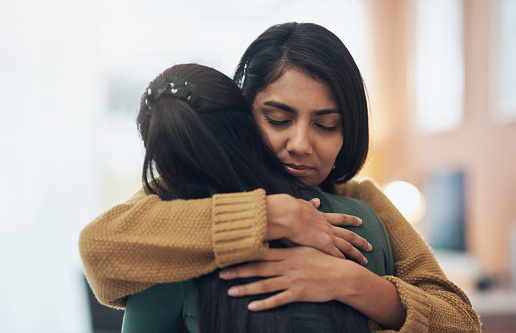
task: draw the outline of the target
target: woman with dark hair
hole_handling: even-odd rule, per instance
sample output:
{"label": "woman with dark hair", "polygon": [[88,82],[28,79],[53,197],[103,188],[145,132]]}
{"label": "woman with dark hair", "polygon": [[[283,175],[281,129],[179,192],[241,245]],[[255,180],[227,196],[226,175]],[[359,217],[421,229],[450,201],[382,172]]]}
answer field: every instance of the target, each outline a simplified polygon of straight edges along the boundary
{"label": "woman with dark hair", "polygon": [[[233,81],[218,71],[200,65],[188,64],[174,66],[166,70],[151,83],[142,97],[140,111],[137,119],[138,127],[146,149],[143,172],[143,182],[147,193],[157,195],[164,200],[205,198],[218,193],[231,193],[262,188],[269,194],[286,193],[298,197],[320,196],[325,210],[340,207],[363,218],[365,222],[360,232],[367,232],[374,240],[375,250],[368,254],[368,267],[378,275],[393,274],[394,270],[392,255],[387,237],[381,221],[365,203],[343,197],[327,198],[317,190],[309,188],[287,172],[262,138],[251,112],[241,92]],[[122,332],[168,332],[179,331],[183,325],[191,332],[369,332],[367,318],[353,308],[339,302],[313,303],[294,303],[286,307],[260,312],[251,312],[246,309],[250,297],[232,298],[226,292],[233,282],[221,280],[216,272],[194,280],[158,285],[128,297]],[[187,304],[196,304],[197,311],[194,307],[182,309]],[[280,242],[270,246],[284,247]]]}
{"label": "woman with dark hair", "polygon": [[[228,266],[248,261],[260,261],[221,271],[223,279],[258,276],[266,278],[250,284],[237,285],[228,290],[230,294],[237,296],[279,292],[262,300],[251,302],[248,307],[255,312],[299,301],[319,302],[338,300],[358,310],[374,321],[371,325],[374,329],[393,328],[401,331],[470,332],[480,330],[480,322],[466,295],[445,276],[425,242],[372,181],[357,181],[352,179],[362,166],[368,150],[368,112],[364,86],[358,68],[345,46],[333,33],[318,25],[302,23],[287,23],[271,27],[254,41],[243,56],[235,77],[253,110],[256,121],[269,145],[288,172],[308,186],[319,185],[324,192],[362,200],[370,205],[379,216],[389,236],[397,273],[380,277],[352,261],[332,256],[335,247],[360,263],[363,259],[347,249],[355,243],[351,232],[333,238],[342,228],[328,228],[330,237],[319,243],[320,235],[329,236],[320,229],[298,233],[275,227],[276,222],[281,221],[295,230],[295,226],[310,228],[323,225],[321,217],[336,225],[335,216],[313,214],[309,207],[287,195],[266,195],[259,191],[215,195],[212,199],[197,201],[163,201],[157,196],[140,192],[127,202],[108,211],[85,228],[81,235],[81,252],[87,277],[99,300],[111,306],[123,306],[127,296],[158,283],[185,280]],[[284,237],[273,230],[283,230],[292,242],[307,246],[268,250],[265,241]],[[222,227],[221,221],[237,221],[240,229],[248,232],[245,237],[233,237]],[[188,230],[185,234],[199,237],[194,246],[177,238],[178,230]],[[137,223],[152,234],[142,240],[137,231],[127,227]],[[322,248],[322,243],[329,245],[329,251]],[[165,223],[168,229],[158,231]],[[141,253],[140,258],[128,253]],[[134,270],[145,266],[148,270]]]}

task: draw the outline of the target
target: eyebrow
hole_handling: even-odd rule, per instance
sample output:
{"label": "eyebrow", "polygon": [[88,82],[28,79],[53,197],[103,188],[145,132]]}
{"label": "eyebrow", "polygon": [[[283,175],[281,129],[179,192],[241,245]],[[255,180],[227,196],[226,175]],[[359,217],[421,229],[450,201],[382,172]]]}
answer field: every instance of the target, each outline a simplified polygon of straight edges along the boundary
{"label": "eyebrow", "polygon": [[[297,113],[297,110],[285,104],[274,101],[266,101],[262,104],[277,108],[290,113]],[[331,108],[327,109],[317,110],[312,112],[315,116],[331,114],[335,113],[339,113],[338,109],[334,108]]]}

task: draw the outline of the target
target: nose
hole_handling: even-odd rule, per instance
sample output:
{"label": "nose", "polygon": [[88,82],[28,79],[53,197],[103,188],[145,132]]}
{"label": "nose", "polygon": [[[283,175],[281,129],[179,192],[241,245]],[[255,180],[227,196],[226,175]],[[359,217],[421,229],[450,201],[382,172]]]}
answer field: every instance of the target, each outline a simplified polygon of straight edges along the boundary
{"label": "nose", "polygon": [[291,128],[292,131],[287,143],[287,151],[292,154],[303,155],[310,155],[313,151],[312,140],[310,131],[308,126],[304,126],[300,124],[296,124],[298,125]]}

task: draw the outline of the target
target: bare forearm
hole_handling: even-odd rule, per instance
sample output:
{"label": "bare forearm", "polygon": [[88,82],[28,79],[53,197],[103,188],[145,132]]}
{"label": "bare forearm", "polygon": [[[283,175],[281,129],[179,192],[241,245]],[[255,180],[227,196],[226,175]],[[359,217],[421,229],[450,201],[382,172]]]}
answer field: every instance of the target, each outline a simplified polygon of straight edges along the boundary
{"label": "bare forearm", "polygon": [[377,323],[387,328],[399,329],[405,321],[405,314],[395,285],[389,281],[378,276],[362,266],[350,260],[336,258],[309,247],[294,247],[283,249],[271,248],[261,262],[256,262],[226,269],[221,272],[221,278],[226,279],[257,277],[266,277],[264,279],[244,285],[234,286],[228,291],[231,296],[237,296],[256,295],[277,292],[279,293],[265,299],[251,302],[249,306],[252,311],[261,311],[278,307],[293,302],[326,302],[334,299],[355,308]]}
{"label": "bare forearm", "polygon": [[351,181],[340,188],[340,194],[362,200],[370,204],[382,221],[388,233],[397,269],[396,276],[388,278],[396,287],[402,297],[402,302],[407,313],[405,322],[401,331],[406,332],[422,331],[437,332],[480,332],[480,321],[465,293],[445,276],[431,251],[426,243],[417,232],[404,218],[384,194],[378,186],[370,181],[358,182]]}
{"label": "bare forearm", "polygon": [[402,327],[406,317],[406,314],[401,302],[398,292],[394,284],[387,280],[375,274],[363,267],[355,263],[349,261],[342,267],[345,278],[345,282],[341,284],[342,288],[336,292],[337,300],[341,302],[349,305],[361,312],[369,318],[384,327],[398,330]]}

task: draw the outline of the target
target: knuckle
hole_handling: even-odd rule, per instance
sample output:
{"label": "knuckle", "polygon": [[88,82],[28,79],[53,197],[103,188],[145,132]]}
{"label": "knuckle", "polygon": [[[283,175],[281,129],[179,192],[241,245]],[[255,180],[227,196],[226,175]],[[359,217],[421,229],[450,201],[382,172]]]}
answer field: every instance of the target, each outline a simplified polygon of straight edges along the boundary
{"label": "knuckle", "polygon": [[356,242],[359,236],[353,232],[349,231],[351,232],[349,232],[347,237],[348,241],[352,242]]}
{"label": "knuckle", "polygon": [[240,267],[234,267],[232,268],[227,270],[227,273],[230,278],[233,278],[240,277],[242,271]]}
{"label": "knuckle", "polygon": [[345,239],[349,238],[348,237],[352,232],[350,230],[343,228],[339,228],[338,231],[339,229],[339,234],[341,238]]}
{"label": "knuckle", "polygon": [[284,279],[284,280],[286,284],[286,285],[291,286],[297,281],[295,281],[296,279],[292,276],[286,276]]}
{"label": "knuckle", "polygon": [[352,245],[348,242],[344,242],[343,247],[342,245],[342,250],[347,253],[348,253],[348,255],[353,252],[354,248],[355,249],[353,245]]}
{"label": "knuckle", "polygon": [[349,254],[353,259],[358,260],[362,259],[363,255],[357,250],[355,248],[354,251],[353,251]]}
{"label": "knuckle", "polygon": [[290,302],[285,296],[286,295],[278,294],[277,296],[272,298],[269,300],[268,301],[269,305],[268,308],[272,308],[281,306]]}
{"label": "knuckle", "polygon": [[269,292],[273,290],[275,285],[271,280],[272,279],[264,279],[266,280],[261,280],[261,283],[258,285],[260,286],[259,291],[262,292]]}
{"label": "knuckle", "polygon": [[302,287],[298,288],[294,291],[294,295],[296,299],[300,300],[300,301],[305,299],[306,298],[307,292],[305,287],[301,286]]}
{"label": "knuckle", "polygon": [[242,266],[234,269],[233,274],[236,277],[242,277],[248,274],[252,274],[253,272],[253,271],[252,267]]}
{"label": "knuckle", "polygon": [[295,204],[293,205],[298,213],[304,208],[308,208],[308,206],[306,202],[301,199],[296,199],[295,202]]}
{"label": "knuckle", "polygon": [[325,220],[325,223],[324,224],[327,232],[333,235],[334,233],[334,229],[337,228],[332,225],[332,224]]}
{"label": "knuckle", "polygon": [[369,243],[366,239],[362,238],[361,240],[361,244],[363,248],[367,248],[369,247]]}
{"label": "knuckle", "polygon": [[242,269],[242,271],[240,277],[246,277],[253,276],[257,276],[262,270],[261,266],[263,266],[259,263],[255,263],[257,264],[252,264]]}
{"label": "knuckle", "polygon": [[250,291],[248,286],[246,285],[242,285],[238,286],[238,294],[244,296],[244,295],[248,295],[249,291]]}

